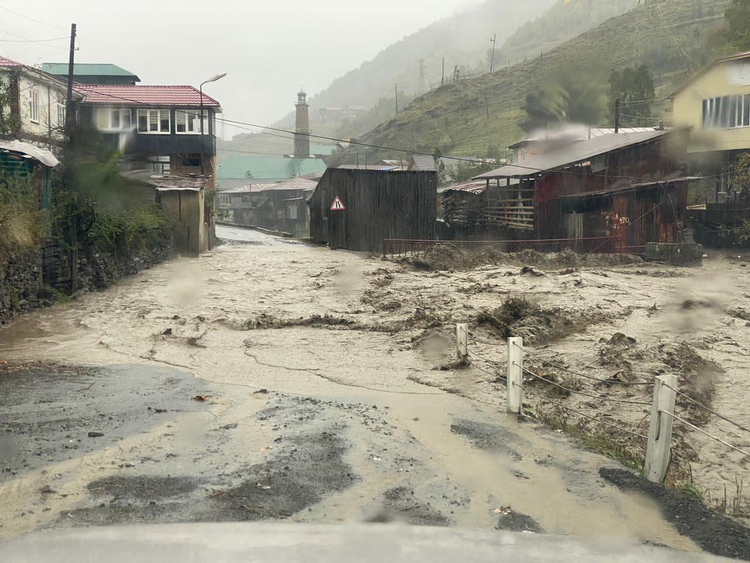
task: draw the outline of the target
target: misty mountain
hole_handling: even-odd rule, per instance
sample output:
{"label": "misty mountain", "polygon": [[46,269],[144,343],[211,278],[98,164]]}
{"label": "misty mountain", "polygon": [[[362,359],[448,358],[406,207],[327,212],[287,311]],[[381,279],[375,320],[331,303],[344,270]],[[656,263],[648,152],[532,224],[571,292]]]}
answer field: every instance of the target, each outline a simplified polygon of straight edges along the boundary
{"label": "misty mountain", "polygon": [[[430,89],[431,84],[438,85],[442,78],[442,61],[445,57],[445,72],[447,77],[453,77],[454,68],[458,66],[462,75],[475,75],[489,71],[490,63],[487,52],[492,48],[491,40],[496,33],[498,49],[521,25],[538,16],[553,4],[556,0],[486,0],[482,4],[438,21],[424,28],[386,48],[373,59],[333,81],[331,85],[311,99],[311,114],[314,120],[319,108],[335,106],[361,106],[372,108],[383,97],[393,98],[395,85],[408,96],[414,97]],[[286,127],[293,124],[292,113],[279,122]],[[424,85],[420,76],[420,59],[424,59]],[[394,18],[400,17],[396,12]]]}
{"label": "misty mountain", "polygon": [[[506,147],[524,136],[520,126],[526,116],[523,110],[527,94],[537,92],[566,75],[586,81],[587,86],[606,94],[610,71],[644,65],[653,73],[658,97],[666,96],[727,47],[721,40],[725,10],[730,0],[673,0],[639,6],[565,42],[550,51],[475,79],[448,84],[414,100],[404,111],[363,137],[363,141],[383,146],[402,147],[429,153],[437,146],[445,154],[475,156]],[[665,116],[659,104],[655,104],[653,117],[641,124],[655,125]],[[605,117],[600,125],[611,125]]]}

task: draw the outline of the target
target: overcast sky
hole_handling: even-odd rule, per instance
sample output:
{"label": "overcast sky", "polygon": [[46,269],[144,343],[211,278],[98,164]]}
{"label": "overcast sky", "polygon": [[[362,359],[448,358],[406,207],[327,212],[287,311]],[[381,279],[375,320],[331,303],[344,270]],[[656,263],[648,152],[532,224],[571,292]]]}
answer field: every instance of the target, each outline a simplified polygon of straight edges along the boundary
{"label": "overcast sky", "polygon": [[[205,91],[221,101],[227,118],[253,123],[270,124],[292,109],[301,84],[311,95],[327,87],[332,80],[376,55],[380,50],[436,20],[462,9],[479,0],[381,0],[366,2],[359,0],[130,0],[124,3],[105,0],[0,0],[0,54],[27,64],[67,61],[67,42],[63,40],[40,43],[18,42],[20,38],[31,40],[59,38],[68,34],[71,21],[77,23],[80,49],[76,54],[77,62],[115,63],[138,75],[144,84],[189,84],[196,85],[218,72],[228,72],[228,76],[218,83],[206,85]],[[28,20],[8,10],[53,26]],[[237,132],[227,129],[223,136],[230,137]]]}

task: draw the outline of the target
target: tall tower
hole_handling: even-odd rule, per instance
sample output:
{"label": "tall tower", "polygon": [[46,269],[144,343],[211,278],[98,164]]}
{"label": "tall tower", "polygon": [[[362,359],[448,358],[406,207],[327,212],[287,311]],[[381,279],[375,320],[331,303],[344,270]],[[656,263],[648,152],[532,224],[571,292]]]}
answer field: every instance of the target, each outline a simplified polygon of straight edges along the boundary
{"label": "tall tower", "polygon": [[306,100],[306,94],[302,89],[298,94],[298,100],[296,106],[296,130],[294,142],[294,156],[297,158],[310,158],[310,131],[309,106]]}

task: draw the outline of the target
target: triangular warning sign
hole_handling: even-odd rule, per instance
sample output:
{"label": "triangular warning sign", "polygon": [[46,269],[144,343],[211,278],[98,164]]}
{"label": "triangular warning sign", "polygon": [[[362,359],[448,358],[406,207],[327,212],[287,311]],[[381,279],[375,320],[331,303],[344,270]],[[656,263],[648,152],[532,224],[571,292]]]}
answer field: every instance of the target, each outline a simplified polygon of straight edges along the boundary
{"label": "triangular warning sign", "polygon": [[331,211],[336,211],[345,210],[346,208],[342,200],[337,196],[336,196],[330,208]]}

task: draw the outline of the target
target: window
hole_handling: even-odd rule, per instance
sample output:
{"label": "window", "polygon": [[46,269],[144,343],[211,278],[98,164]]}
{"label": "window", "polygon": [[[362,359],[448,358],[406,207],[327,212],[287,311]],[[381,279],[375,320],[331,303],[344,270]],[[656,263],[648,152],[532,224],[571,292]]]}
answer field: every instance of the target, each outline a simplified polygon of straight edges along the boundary
{"label": "window", "polygon": [[158,110],[148,109],[150,110],[138,110],[138,132],[150,134],[169,134],[171,131],[171,123],[170,110],[166,109]]}
{"label": "window", "polygon": [[[179,134],[199,134],[201,133],[199,114],[200,116],[200,110],[177,110],[175,116],[175,131]],[[204,121],[203,130],[206,135],[209,133],[207,116],[208,118],[208,114],[207,110],[204,110]]]}
{"label": "window", "polygon": [[29,116],[31,121],[37,123],[39,122],[39,93],[35,88],[30,91],[30,112]]}
{"label": "window", "polygon": [[750,95],[742,96],[729,96],[719,97],[703,100],[702,108],[703,116],[703,129],[709,129],[750,127]]}
{"label": "window", "polygon": [[188,154],[182,155],[178,155],[180,166],[185,167],[194,167],[199,168],[201,165],[201,154]]}
{"label": "window", "polygon": [[60,128],[64,128],[66,125],[66,114],[67,110],[66,105],[63,101],[58,101],[57,106],[57,126]]}
{"label": "window", "polygon": [[97,118],[97,127],[102,131],[115,132],[131,130],[132,126],[131,110],[126,108],[99,108]]}

